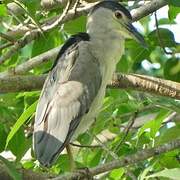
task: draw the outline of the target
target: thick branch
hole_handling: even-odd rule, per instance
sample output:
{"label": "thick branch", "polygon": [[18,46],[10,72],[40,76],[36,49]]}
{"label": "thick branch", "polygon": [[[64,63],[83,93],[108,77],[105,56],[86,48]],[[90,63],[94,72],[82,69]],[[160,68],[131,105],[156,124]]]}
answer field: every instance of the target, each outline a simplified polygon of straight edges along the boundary
{"label": "thick branch", "polygon": [[164,6],[168,4],[168,1],[166,0],[152,0],[152,1],[138,8],[133,16],[133,21],[136,21],[154,12]]}
{"label": "thick branch", "polygon": [[127,75],[123,74],[115,74],[110,86],[109,87],[113,88],[117,88],[130,89],[140,91],[147,92],[163,96],[166,96],[178,99],[180,99],[180,83],[175,82],[158,78],[143,75],[135,74],[131,74]]}
{"label": "thick branch", "polygon": [[40,90],[42,87],[46,77],[46,75],[37,76],[33,75],[31,77],[31,75],[29,76],[9,76],[5,78],[0,78],[0,91],[1,93],[10,92],[30,91],[35,90]]}
{"label": "thick branch", "polygon": [[[139,75],[137,74],[128,74],[130,75],[116,73],[118,74],[115,74],[111,83],[108,87],[113,88],[126,89],[130,89],[140,91],[147,92],[163,96],[170,97],[178,99],[180,99],[180,83],[175,82],[167,80],[165,80],[153,77]],[[9,92],[16,92],[25,91],[40,90],[42,87],[46,77],[46,75],[37,76],[33,75],[29,75],[31,76],[7,76],[3,78],[0,78],[0,93]]]}

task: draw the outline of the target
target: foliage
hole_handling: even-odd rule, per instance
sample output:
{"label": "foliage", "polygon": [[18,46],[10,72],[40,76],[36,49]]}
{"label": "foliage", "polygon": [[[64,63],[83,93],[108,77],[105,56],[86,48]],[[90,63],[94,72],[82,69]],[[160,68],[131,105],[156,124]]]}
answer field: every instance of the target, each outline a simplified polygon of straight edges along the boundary
{"label": "foliage", "polygon": [[[104,145],[121,158],[138,150],[152,147],[169,142],[180,137],[180,121],[179,123],[180,103],[178,100],[127,90],[123,90],[107,89],[107,91],[101,111],[96,121],[89,131],[79,136],[77,144],[86,145],[92,145],[95,141],[94,137],[106,132],[106,136],[109,136]],[[0,160],[5,164],[12,177],[17,180],[20,176],[15,170],[14,166],[33,170],[38,172],[45,171],[54,174],[60,174],[69,171],[69,160],[67,154],[61,154],[56,164],[48,170],[39,166],[32,152],[32,158],[23,160],[23,156],[32,146],[32,132],[35,109],[40,92],[34,90],[33,92],[9,93],[0,93],[0,153],[6,150],[13,153],[17,159],[12,163],[0,156]],[[147,16],[139,21],[144,30],[144,35],[149,49],[144,49],[136,42],[132,40],[127,40],[125,54],[117,66],[117,71],[128,73],[136,73],[154,76],[175,81],[180,82],[180,61],[179,57],[180,49],[180,44],[176,42],[172,31],[168,29],[166,25],[176,24],[176,17],[180,11],[180,5],[179,0],[168,0],[169,5],[168,18],[158,19],[159,29],[152,29],[149,25],[153,16]],[[71,35],[85,30],[86,17],[83,16],[72,21],[66,23],[61,28],[57,27],[50,31],[45,33],[38,39],[27,45],[0,66],[0,71],[4,71],[26,61],[30,58],[38,55],[64,43],[67,38]],[[121,179],[130,179],[127,172],[129,171],[139,179],[144,179],[154,177],[163,177],[180,179],[180,152],[177,150],[138,163],[128,168],[126,167],[113,170],[102,177],[112,180]],[[30,23],[35,26],[39,27],[41,23],[57,15],[62,11],[62,7],[56,7],[46,11],[40,7],[40,1],[33,1],[22,0],[18,1],[23,8],[23,13],[15,14],[7,10],[9,1],[5,1],[5,4],[0,4],[0,32],[7,33],[8,31],[7,26],[16,27],[21,23]],[[113,158],[104,148],[75,148],[75,162],[78,167],[94,167],[105,162],[110,162]],[[42,64],[25,74],[42,74],[50,69],[52,62]],[[137,117],[127,136],[124,128],[132,118],[137,111]],[[5,39],[0,39],[0,46],[7,42]],[[9,48],[0,51],[0,56],[10,49]],[[124,137],[124,142],[119,145],[119,143]],[[20,35],[14,36],[14,39],[18,39]],[[166,52],[172,52],[167,55]],[[146,62],[146,66],[142,65]]]}

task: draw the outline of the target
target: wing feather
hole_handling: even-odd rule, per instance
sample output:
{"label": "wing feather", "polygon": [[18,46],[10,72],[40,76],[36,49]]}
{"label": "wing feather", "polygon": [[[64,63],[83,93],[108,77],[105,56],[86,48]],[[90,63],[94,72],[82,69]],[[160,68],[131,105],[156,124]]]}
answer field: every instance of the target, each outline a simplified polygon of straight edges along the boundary
{"label": "wing feather", "polygon": [[[50,166],[57,158],[59,154],[69,142],[82,117],[88,110],[92,102],[96,95],[101,83],[101,78],[99,70],[98,63],[94,59],[90,53],[85,56],[80,53],[81,49],[80,43],[78,43],[77,46],[73,46],[67,53],[62,56],[56,65],[49,74],[45,82],[40,98],[37,108],[35,119],[34,130],[34,149],[37,159],[45,166]],[[86,73],[86,79],[84,76]]]}

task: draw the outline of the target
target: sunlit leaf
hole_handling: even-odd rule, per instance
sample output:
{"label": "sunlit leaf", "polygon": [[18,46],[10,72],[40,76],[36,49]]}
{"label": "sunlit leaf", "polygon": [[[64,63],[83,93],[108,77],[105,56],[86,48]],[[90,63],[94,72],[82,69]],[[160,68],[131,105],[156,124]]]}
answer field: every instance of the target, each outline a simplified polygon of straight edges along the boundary
{"label": "sunlit leaf", "polygon": [[143,134],[145,130],[149,132],[151,137],[154,138],[161,125],[161,124],[165,118],[169,113],[170,112],[163,110],[165,111],[160,111],[160,112],[156,117],[156,118],[150,121],[149,121],[142,126],[138,132],[137,135],[139,137]]}
{"label": "sunlit leaf", "polygon": [[0,16],[4,16],[7,15],[7,10],[5,5],[4,4],[0,4]]}
{"label": "sunlit leaf", "polygon": [[158,172],[146,177],[147,178],[160,177],[164,177],[169,178],[173,180],[179,180],[180,174],[180,168],[178,169],[179,168],[175,168],[173,169],[166,169],[159,172]]}
{"label": "sunlit leaf", "polygon": [[170,142],[175,139],[180,138],[180,132],[179,134],[180,130],[180,126],[178,123],[176,126],[169,128],[165,129],[164,131],[160,132],[160,135],[159,136],[155,138],[155,144],[158,145],[165,143]]}
{"label": "sunlit leaf", "polygon": [[36,104],[37,106],[37,101],[35,102],[27,109],[25,111],[19,118],[12,128],[9,134],[8,135],[6,142],[6,148],[7,146],[8,145],[10,141],[19,129],[26,121],[30,116],[33,116],[31,115],[35,112]]}
{"label": "sunlit leaf", "polygon": [[84,32],[86,28],[86,17],[84,16],[81,17],[76,19],[72,21],[69,21],[69,22],[65,24],[64,29],[67,33],[71,34],[75,34],[79,32]]}
{"label": "sunlit leaf", "polygon": [[113,179],[113,180],[117,180],[121,179],[122,175],[123,177],[124,172],[124,168],[118,168],[120,169],[115,169],[110,173],[109,177]]}
{"label": "sunlit leaf", "polygon": [[167,60],[164,66],[164,77],[167,79],[175,81],[180,82],[180,58],[171,58]]}
{"label": "sunlit leaf", "polygon": [[151,45],[155,46],[168,47],[172,47],[176,46],[176,44],[173,32],[168,29],[163,28],[159,28],[159,30],[155,30],[151,32],[148,36],[148,37],[150,41],[148,42],[152,44]]}
{"label": "sunlit leaf", "polygon": [[180,1],[178,0],[168,0],[168,4],[171,5],[180,7]]}
{"label": "sunlit leaf", "polygon": [[168,16],[171,21],[173,21],[177,16],[180,12],[180,7],[170,6],[169,7]]}

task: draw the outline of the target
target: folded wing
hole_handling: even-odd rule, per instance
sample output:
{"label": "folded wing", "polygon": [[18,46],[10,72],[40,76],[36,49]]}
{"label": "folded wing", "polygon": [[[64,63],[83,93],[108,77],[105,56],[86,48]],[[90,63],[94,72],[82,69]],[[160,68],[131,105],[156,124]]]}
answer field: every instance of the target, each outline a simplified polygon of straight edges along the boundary
{"label": "folded wing", "polygon": [[38,105],[36,112],[34,128],[34,150],[37,158],[43,166],[50,166],[57,158],[59,154],[69,142],[83,115],[87,113],[93,100],[97,94],[99,88],[101,83],[101,77],[98,65],[98,63],[91,54],[87,52],[86,57],[81,53],[82,45],[81,41],[76,41],[76,43],[71,44],[65,52],[60,57],[58,61],[52,70],[49,74],[45,82]]}

